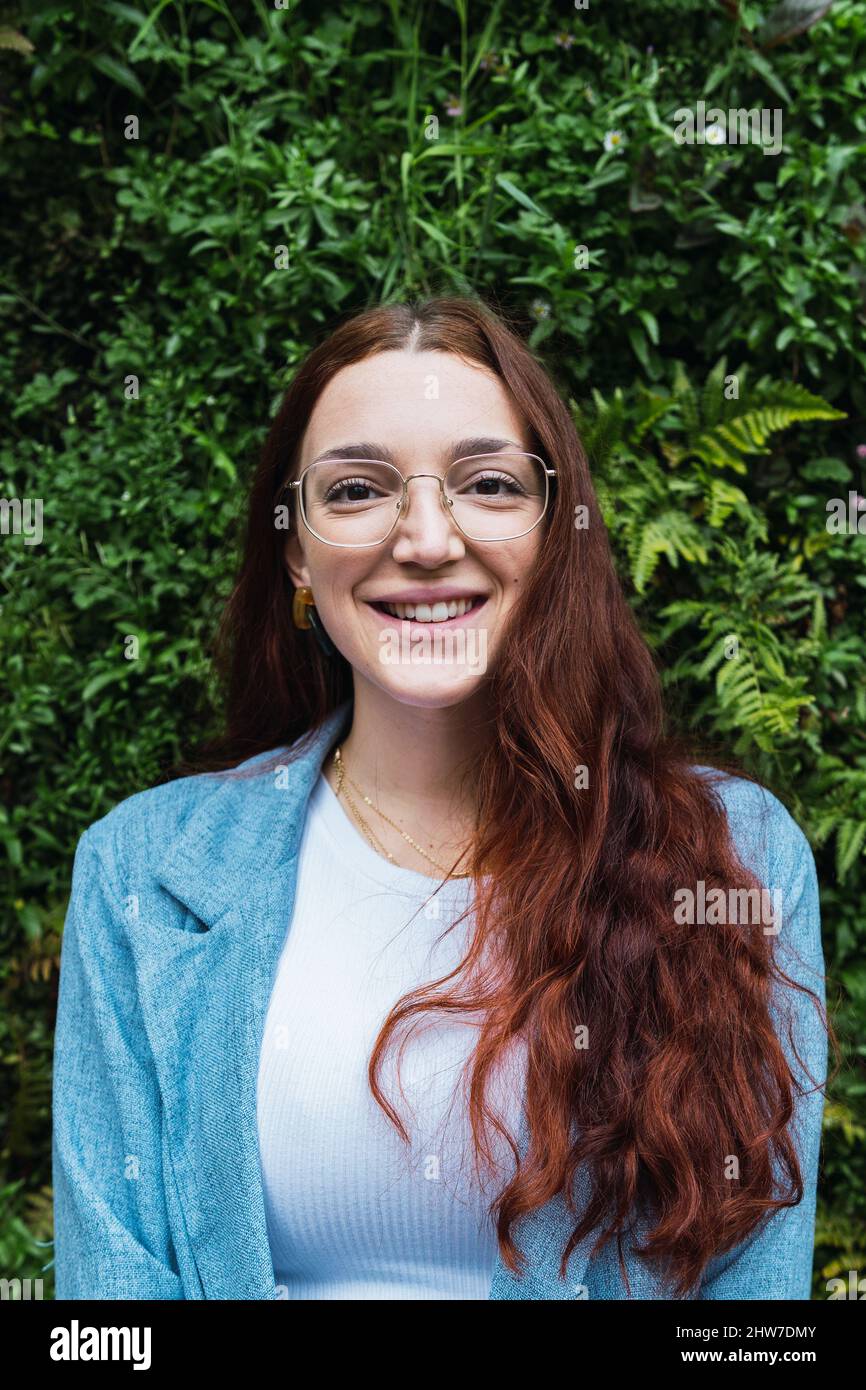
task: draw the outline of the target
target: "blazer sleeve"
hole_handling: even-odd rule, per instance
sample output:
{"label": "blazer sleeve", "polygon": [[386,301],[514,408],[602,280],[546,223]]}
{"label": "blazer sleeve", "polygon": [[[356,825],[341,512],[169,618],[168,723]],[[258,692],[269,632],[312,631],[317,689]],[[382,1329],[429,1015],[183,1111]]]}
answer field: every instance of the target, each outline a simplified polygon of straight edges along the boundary
{"label": "blazer sleeve", "polygon": [[57,1299],[183,1299],[185,1295],[173,1248],[163,1184],[161,1100],[138,1001],[133,960],[124,929],[122,903],[109,884],[95,841],[95,826],[80,838],[74,862],[70,899],[62,941],[59,995],[54,1047],[52,1155],[54,1210],[55,1295]]}
{"label": "blazer sleeve", "polygon": [[[826,1030],[812,997],[778,982],[772,1012],[777,1032],[795,1077],[795,1108],[789,1132],[798,1153],[804,1188],[803,1200],[796,1206],[775,1211],[743,1244],[709,1262],[697,1298],[701,1299],[810,1300],[811,1294],[817,1186],[828,1050]],[[824,1008],[826,999],[818,887],[814,858],[806,836],[775,796],[776,815],[770,820],[767,888],[781,888],[781,924],[775,942],[777,963],[790,977],[814,991]],[[792,1037],[804,1065],[798,1062],[791,1044]]]}

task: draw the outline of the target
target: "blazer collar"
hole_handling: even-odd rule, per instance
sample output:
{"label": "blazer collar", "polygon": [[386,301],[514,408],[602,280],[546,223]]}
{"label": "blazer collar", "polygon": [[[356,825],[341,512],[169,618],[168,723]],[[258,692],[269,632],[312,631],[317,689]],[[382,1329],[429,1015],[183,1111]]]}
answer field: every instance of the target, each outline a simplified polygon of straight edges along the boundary
{"label": "blazer collar", "polygon": [[[253,898],[262,911],[265,926],[280,920],[285,930],[285,875],[297,855],[304,824],[307,801],[332,742],[345,733],[351,718],[352,700],[347,700],[335,709],[309,739],[300,755],[262,776],[227,777],[223,774],[206,774],[214,779],[214,790],[205,796],[156,869],[158,880],[205,925],[211,928],[243,898],[247,903]],[[240,767],[246,772],[288,750],[278,749],[245,761]]]}

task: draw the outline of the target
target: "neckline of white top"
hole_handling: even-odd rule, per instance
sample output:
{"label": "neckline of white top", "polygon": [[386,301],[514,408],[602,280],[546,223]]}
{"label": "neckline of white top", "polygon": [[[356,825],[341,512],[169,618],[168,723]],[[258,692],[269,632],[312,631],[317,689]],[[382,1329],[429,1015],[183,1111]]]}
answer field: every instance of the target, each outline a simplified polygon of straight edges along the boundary
{"label": "neckline of white top", "polygon": [[312,792],[311,799],[340,854],[351,862],[354,868],[382,886],[401,889],[413,896],[422,895],[426,898],[440,884],[443,894],[465,889],[471,884],[472,879],[462,878],[444,881],[391,863],[373,848],[347,813],[325,775],[321,772]]}

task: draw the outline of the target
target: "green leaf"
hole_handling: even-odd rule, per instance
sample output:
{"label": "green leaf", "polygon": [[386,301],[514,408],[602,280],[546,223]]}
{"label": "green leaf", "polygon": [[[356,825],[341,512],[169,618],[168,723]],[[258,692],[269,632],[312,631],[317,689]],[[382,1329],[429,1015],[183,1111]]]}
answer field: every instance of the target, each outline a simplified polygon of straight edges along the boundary
{"label": "green leaf", "polygon": [[436,225],[414,214],[412,221],[423,229],[444,251],[449,252],[456,248],[456,243],[452,240]]}
{"label": "green leaf", "polygon": [[638,309],[637,312],[645,327],[652,343],[657,346],[659,343],[659,330],[657,321],[654,315],[648,309]]}
{"label": "green leaf", "polygon": [[523,207],[546,218],[547,214],[507,177],[501,173],[496,175],[496,183]]}
{"label": "green leaf", "polygon": [[116,666],[101,672],[85,684],[80,697],[83,704],[87,704],[95,694],[110,684],[127,679],[134,663],[124,661]]}
{"label": "green leaf", "polygon": [[627,330],[627,336],[634,351],[646,373],[650,374],[650,364],[649,353],[646,339],[642,331],[633,325],[628,325]]}
{"label": "green leaf", "polygon": [[93,65],[113,81],[125,88],[141,99],[145,99],[145,91],[135,73],[128,67],[109,54],[101,53],[93,56],[91,60]]}
{"label": "green leaf", "polygon": [[837,875],[840,881],[844,879],[857,858],[862,854],[866,840],[866,820],[858,820],[846,818],[841,823],[837,832],[836,863]]}
{"label": "green leaf", "polygon": [[404,202],[408,204],[409,198],[409,173],[413,164],[413,157],[412,152],[408,150],[404,150],[401,155],[400,170],[401,184]]}
{"label": "green leaf", "polygon": [[833,457],[822,457],[806,462],[800,469],[801,476],[810,481],[821,480],[829,480],[847,483],[852,477],[852,469],[840,459]]}
{"label": "green leaf", "polygon": [[154,9],[150,11],[145,22],[140,29],[133,40],[128,50],[128,57],[132,57],[133,53],[158,20],[159,16],[162,12],[174,0],[159,0]]}
{"label": "green leaf", "polygon": [[794,105],[794,99],[781,79],[776,73],[767,59],[754,49],[746,48],[744,52],[745,60],[765,81],[790,107]]}

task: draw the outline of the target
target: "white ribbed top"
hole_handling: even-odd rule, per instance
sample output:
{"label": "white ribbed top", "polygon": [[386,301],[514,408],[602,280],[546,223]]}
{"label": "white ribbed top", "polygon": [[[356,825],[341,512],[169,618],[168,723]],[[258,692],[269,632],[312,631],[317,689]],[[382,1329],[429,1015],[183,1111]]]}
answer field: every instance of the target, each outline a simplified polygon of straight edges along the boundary
{"label": "white ribbed top", "polygon": [[[475,1175],[461,1069],[478,1035],[473,1020],[434,1015],[409,1036],[400,1069],[405,1101],[396,1082],[396,1055],[406,1030],[399,1029],[379,1078],[383,1091],[411,1135],[408,1149],[369,1091],[366,1072],[375,1039],[391,1006],[408,990],[443,976],[460,962],[472,922],[471,915],[436,945],[436,938],[468,904],[472,880],[447,882],[424,909],[438,881],[390,864],[369,845],[321,774],[311,794],[301,845],[295,904],[267,1013],[258,1076],[258,1131],[270,1245],[280,1294],[291,1299],[487,1299],[498,1251],[488,1206],[514,1170],[510,1149],[493,1131],[491,1138],[500,1168],[495,1178]],[[522,1051],[514,1051],[491,1085],[488,1096],[516,1141],[519,1127],[524,1063]]]}

